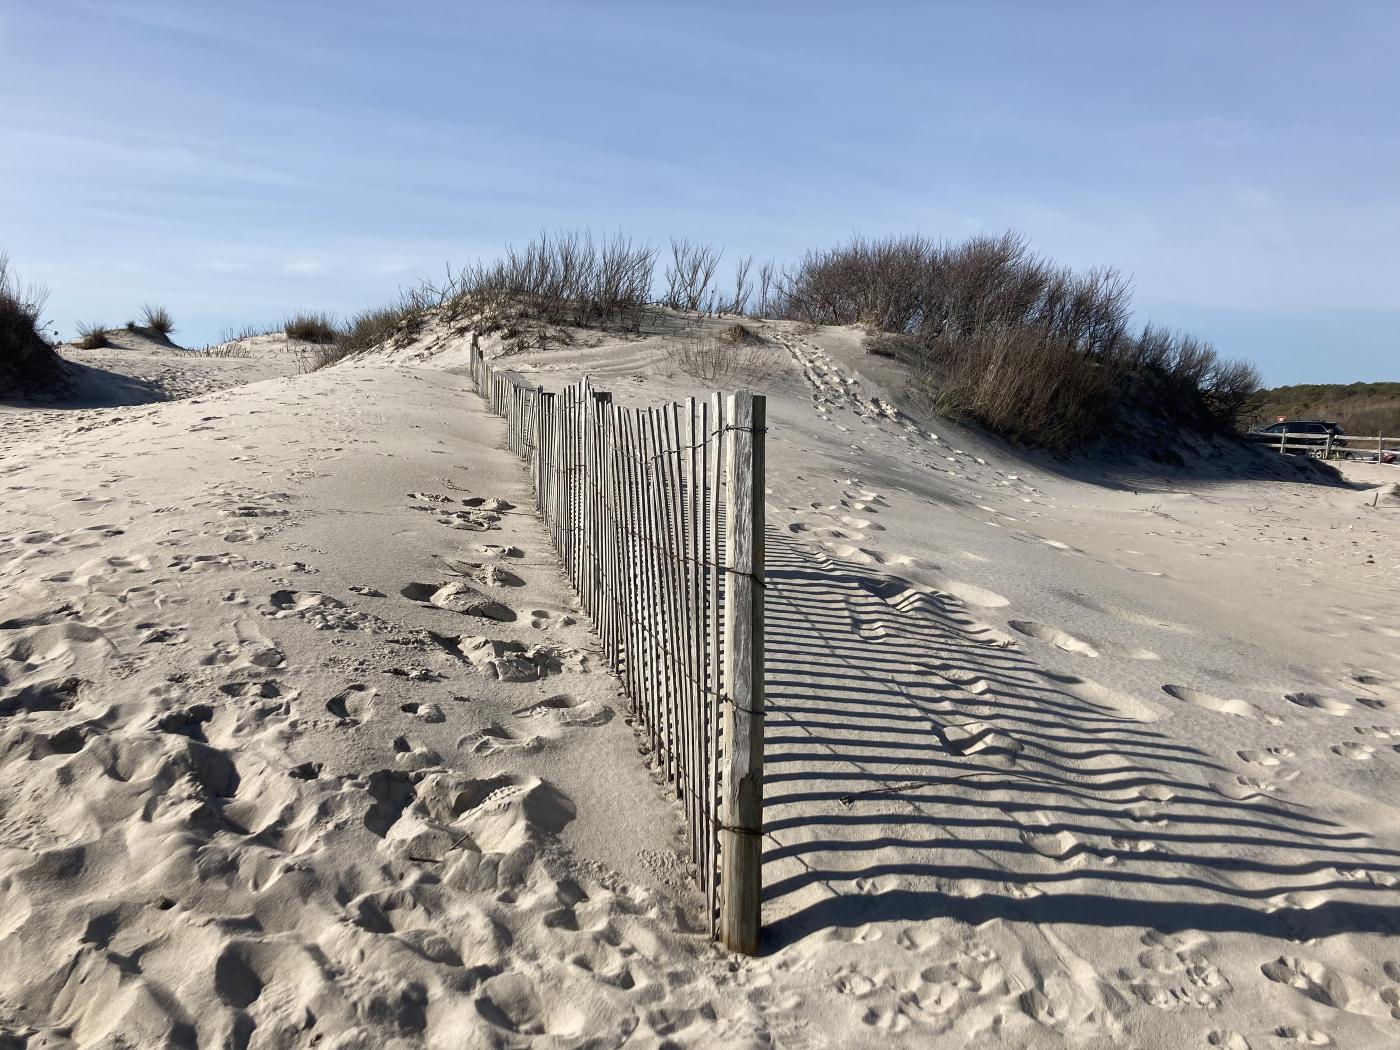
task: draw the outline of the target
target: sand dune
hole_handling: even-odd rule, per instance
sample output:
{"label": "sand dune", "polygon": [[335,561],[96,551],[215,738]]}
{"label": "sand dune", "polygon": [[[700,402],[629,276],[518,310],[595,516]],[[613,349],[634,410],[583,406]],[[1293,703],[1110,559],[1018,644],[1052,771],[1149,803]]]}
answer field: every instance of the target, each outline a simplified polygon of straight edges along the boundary
{"label": "sand dune", "polygon": [[[432,326],[413,344],[308,375],[263,359],[201,359],[148,350],[138,375],[181,399],[109,408],[4,409],[0,468],[0,1031],[17,1046],[1141,1046],[1389,1046],[1400,1034],[1400,809],[1399,510],[1376,491],[1219,469],[1209,477],[1060,467],[911,409],[861,353],[854,330],[761,326],[778,370],[768,393],[769,648],[765,954],[730,960],[709,944],[684,855],[679,813],[645,769],[618,693],[532,514],[526,478],[464,378],[465,339]],[[699,392],[664,349],[677,332],[512,357],[551,387],[590,373],[625,404]]]}

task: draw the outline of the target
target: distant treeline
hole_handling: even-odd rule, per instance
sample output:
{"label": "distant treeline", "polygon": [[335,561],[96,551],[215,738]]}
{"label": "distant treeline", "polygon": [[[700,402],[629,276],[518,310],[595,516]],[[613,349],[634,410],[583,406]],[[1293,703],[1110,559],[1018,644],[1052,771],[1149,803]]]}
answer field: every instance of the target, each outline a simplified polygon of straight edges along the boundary
{"label": "distant treeline", "polygon": [[1261,391],[1247,403],[1241,419],[1246,423],[1271,422],[1280,416],[1296,419],[1319,419],[1338,422],[1349,433],[1361,435],[1387,434],[1400,435],[1400,381],[1344,384],[1295,384]]}

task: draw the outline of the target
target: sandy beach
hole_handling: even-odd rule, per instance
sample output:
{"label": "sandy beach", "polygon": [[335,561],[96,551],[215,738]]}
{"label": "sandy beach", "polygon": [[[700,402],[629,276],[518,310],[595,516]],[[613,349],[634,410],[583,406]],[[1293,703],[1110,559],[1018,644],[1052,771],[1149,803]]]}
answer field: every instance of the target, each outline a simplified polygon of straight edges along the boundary
{"label": "sandy beach", "polygon": [[[171,401],[0,408],[0,976],[0,1029],[12,1046],[854,1047],[863,1046],[1384,1047],[1400,1034],[1400,814],[1393,802],[1400,765],[1400,504],[1392,468],[1351,464],[1344,483],[1250,456],[1182,470],[1070,467],[915,413],[860,352],[858,330],[758,323],[772,374],[754,386],[768,396],[768,693],[762,954],[729,958],[711,943],[687,863],[680,812],[641,757],[626,706],[533,513],[527,477],[463,375],[466,338],[432,325],[412,343],[308,374],[248,359],[143,350],[144,381]],[[589,375],[624,404],[709,392],[674,366],[674,343],[704,334],[684,325],[643,338],[594,337],[587,346],[511,355],[508,363],[549,388]]]}

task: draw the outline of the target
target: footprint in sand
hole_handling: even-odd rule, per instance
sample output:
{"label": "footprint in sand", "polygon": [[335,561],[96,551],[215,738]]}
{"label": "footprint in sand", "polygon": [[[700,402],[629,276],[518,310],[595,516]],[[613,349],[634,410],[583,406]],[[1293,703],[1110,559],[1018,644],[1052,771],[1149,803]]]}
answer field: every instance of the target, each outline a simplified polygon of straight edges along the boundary
{"label": "footprint in sand", "polygon": [[1163,692],[1174,698],[1214,712],[1250,719],[1257,717],[1258,709],[1243,700],[1221,698],[1205,692],[1180,685],[1167,684],[1162,686]]}
{"label": "footprint in sand", "polygon": [[1369,726],[1354,726],[1353,731],[1361,735],[1380,739],[1400,738],[1400,727],[1393,727],[1377,725]]}
{"label": "footprint in sand", "polygon": [[486,531],[499,528],[500,514],[475,509],[457,510],[440,509],[436,511],[435,517],[438,522],[454,529],[466,531]]}
{"label": "footprint in sand", "polygon": [[342,726],[356,726],[362,724],[372,713],[371,708],[377,691],[363,684],[356,683],[351,685],[327,701],[325,706],[327,711],[339,720]]}
{"label": "footprint in sand", "polygon": [[1259,967],[1268,980],[1294,988],[1312,1001],[1331,1008],[1362,1016],[1390,1019],[1393,1015],[1393,1007],[1385,1001],[1381,992],[1362,980],[1317,962],[1289,956],[1282,956]]}
{"label": "footprint in sand", "polygon": [[1265,767],[1277,767],[1283,764],[1284,760],[1296,757],[1294,751],[1287,747],[1280,746],[1261,750],[1243,750],[1237,751],[1237,756],[1244,762]]}
{"label": "footprint in sand", "polygon": [[1273,1033],[1275,1037],[1309,1046],[1332,1046],[1333,1039],[1324,1031],[1310,1028],[1289,1026],[1282,1026],[1275,1029]]}
{"label": "footprint in sand", "polygon": [[1151,722],[1162,718],[1162,712],[1157,706],[1141,700],[1131,695],[1079,676],[1059,674],[1047,671],[1039,671],[1040,676],[1062,688],[1063,693],[1075,699],[1083,701],[1105,715],[1125,718],[1140,722]]}
{"label": "footprint in sand", "polygon": [[1337,756],[1359,761],[1367,761],[1372,759],[1377,750],[1374,745],[1364,743],[1344,742],[1330,748],[1331,752]]}
{"label": "footprint in sand", "polygon": [[614,713],[611,707],[567,694],[557,694],[537,703],[516,709],[512,712],[516,717],[541,719],[570,727],[591,727],[604,724],[611,720]]}
{"label": "footprint in sand", "polygon": [[1061,630],[1030,621],[1012,620],[1007,625],[1013,630],[1023,635],[1054,646],[1064,651],[1093,658],[1099,657],[1099,651],[1093,646]]}
{"label": "footprint in sand", "polygon": [[1276,781],[1262,778],[1239,775],[1227,781],[1210,782],[1208,786],[1217,794],[1233,801],[1246,801],[1250,799],[1277,794],[1279,789]]}
{"label": "footprint in sand", "polygon": [[406,769],[413,771],[439,766],[442,762],[442,757],[439,752],[410,737],[400,736],[393,741],[393,748],[395,752],[395,762]]}
{"label": "footprint in sand", "polygon": [[1300,692],[1286,694],[1284,698],[1287,702],[1303,708],[1321,711],[1331,715],[1339,717],[1348,714],[1351,710],[1351,706],[1347,701],[1310,692]]}
{"label": "footprint in sand", "polygon": [[460,738],[455,745],[459,748],[466,748],[475,754],[488,755],[500,753],[509,750],[518,750],[528,753],[535,753],[543,748],[544,742],[542,738],[536,735],[525,736],[497,723],[491,723],[474,733]]}
{"label": "footprint in sand", "polygon": [[402,595],[422,607],[442,609],[451,612],[503,622],[514,622],[517,618],[515,611],[508,606],[488,596],[459,577],[442,584],[413,582],[400,589]]}

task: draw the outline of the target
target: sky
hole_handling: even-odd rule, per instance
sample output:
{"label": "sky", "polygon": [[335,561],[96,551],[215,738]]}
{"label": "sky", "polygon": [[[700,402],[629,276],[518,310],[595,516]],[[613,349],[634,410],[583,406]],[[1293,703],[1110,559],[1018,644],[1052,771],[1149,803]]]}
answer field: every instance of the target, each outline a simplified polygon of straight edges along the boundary
{"label": "sky", "polygon": [[1039,2],[896,3],[440,2],[197,0],[0,0],[0,246],[22,278],[50,286],[48,316],[66,338],[80,321],[119,325],[153,301],[171,310],[183,345],[204,346],[228,330],[313,308],[346,316],[546,228],[587,228],[664,244],[671,234],[723,244],[728,259],[747,254],[784,261],[851,236],[915,232],[950,238],[1016,228],[1042,253],[1077,267],[1110,265],[1134,277],[1137,317],[1204,335],[1224,354],[1254,360],[1268,383],[1400,380],[1400,4]]}

